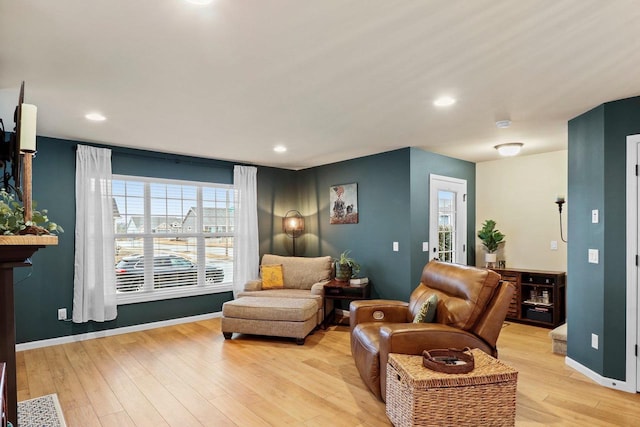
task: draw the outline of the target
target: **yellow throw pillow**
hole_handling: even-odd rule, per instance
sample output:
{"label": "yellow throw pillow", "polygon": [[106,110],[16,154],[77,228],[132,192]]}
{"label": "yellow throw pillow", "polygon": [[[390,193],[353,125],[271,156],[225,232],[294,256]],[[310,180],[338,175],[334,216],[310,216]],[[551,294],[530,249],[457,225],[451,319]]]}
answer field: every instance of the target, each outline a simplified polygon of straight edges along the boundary
{"label": "yellow throw pillow", "polygon": [[284,288],[283,271],[282,264],[278,264],[274,265],[261,265],[262,289],[273,289]]}

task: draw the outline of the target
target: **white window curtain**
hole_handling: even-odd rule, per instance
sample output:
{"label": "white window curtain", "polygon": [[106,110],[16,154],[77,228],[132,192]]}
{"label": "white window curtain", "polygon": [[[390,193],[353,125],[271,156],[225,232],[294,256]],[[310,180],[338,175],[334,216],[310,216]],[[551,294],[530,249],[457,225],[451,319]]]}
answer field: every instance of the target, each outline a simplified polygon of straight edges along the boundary
{"label": "white window curtain", "polygon": [[113,218],[113,200],[111,192],[112,179],[111,164],[111,150],[93,147],[78,145],[76,156],[76,209],[73,323],[83,323],[91,320],[101,322],[115,319],[117,314],[115,275],[114,227]]}
{"label": "white window curtain", "polygon": [[245,166],[234,166],[234,183],[236,194],[234,220],[235,228],[233,290],[235,298],[243,289],[246,281],[258,278],[259,260],[259,245],[257,211],[257,168]]}

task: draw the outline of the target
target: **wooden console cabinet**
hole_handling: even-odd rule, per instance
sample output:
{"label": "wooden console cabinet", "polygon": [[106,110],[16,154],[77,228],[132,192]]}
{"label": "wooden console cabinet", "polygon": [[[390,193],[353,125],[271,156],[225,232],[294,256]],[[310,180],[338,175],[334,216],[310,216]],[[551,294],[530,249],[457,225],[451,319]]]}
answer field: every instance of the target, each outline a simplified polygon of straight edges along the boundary
{"label": "wooden console cabinet", "polygon": [[508,281],[516,285],[516,291],[509,308],[506,319],[539,326],[554,328],[565,322],[566,314],[566,272],[516,269],[493,269],[502,276],[502,280]]}

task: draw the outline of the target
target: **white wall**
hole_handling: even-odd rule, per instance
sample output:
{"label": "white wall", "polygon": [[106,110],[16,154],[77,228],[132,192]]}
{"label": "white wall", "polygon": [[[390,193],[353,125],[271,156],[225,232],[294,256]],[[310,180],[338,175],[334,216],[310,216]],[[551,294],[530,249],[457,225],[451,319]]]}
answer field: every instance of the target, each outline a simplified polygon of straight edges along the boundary
{"label": "white wall", "polygon": [[[476,234],[486,218],[496,220],[496,228],[506,235],[505,241],[498,253],[498,259],[504,259],[508,268],[566,271],[567,261],[566,243],[561,241],[558,209],[555,200],[558,195],[567,195],[567,150],[536,155],[520,156],[476,164]],[[476,260],[478,266],[484,266],[484,258],[485,250],[476,238]],[[567,206],[571,201],[567,200],[562,213],[564,239],[568,240],[567,231]],[[551,241],[557,241],[558,249],[554,251],[550,249]]]}

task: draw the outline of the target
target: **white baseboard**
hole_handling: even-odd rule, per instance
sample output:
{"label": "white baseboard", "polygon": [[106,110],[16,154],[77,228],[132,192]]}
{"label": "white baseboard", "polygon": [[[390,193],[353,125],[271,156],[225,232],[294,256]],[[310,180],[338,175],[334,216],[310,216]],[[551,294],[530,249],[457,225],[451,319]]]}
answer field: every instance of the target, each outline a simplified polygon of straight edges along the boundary
{"label": "white baseboard", "polygon": [[598,384],[606,387],[631,393],[637,393],[633,386],[628,382],[604,377],[579,363],[568,357],[565,357],[565,364],[591,379]]}
{"label": "white baseboard", "polygon": [[222,316],[222,312],[215,312],[206,314],[167,320],[111,329],[61,337],[18,344],[16,346],[16,351],[22,351],[57,345],[74,342],[78,342],[97,338],[110,336],[170,326],[215,318]]}

